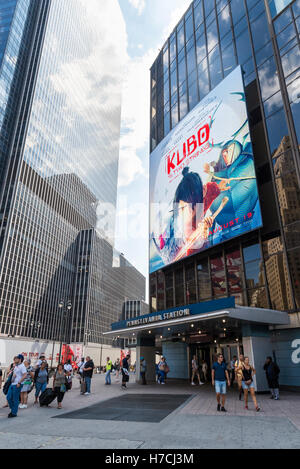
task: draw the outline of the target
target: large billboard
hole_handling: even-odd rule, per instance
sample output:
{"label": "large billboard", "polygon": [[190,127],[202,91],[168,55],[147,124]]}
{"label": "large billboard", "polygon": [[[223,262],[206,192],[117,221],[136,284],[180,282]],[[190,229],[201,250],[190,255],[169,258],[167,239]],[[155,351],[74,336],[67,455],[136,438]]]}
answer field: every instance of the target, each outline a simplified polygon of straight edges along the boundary
{"label": "large billboard", "polygon": [[241,68],[239,66],[212,91],[178,124],[150,155],[150,273],[213,246],[262,226],[262,222],[254,164],[253,151],[250,136]]}

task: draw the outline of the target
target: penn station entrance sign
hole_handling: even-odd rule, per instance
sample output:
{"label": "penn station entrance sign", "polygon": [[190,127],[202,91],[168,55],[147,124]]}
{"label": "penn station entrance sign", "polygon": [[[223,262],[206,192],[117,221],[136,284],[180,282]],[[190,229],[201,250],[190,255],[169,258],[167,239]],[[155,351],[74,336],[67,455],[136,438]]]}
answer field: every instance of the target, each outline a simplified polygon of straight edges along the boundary
{"label": "penn station entrance sign", "polygon": [[143,318],[138,318],[127,322],[127,327],[131,327],[135,326],[148,324],[167,320],[186,317],[191,315],[191,311],[188,307],[184,309],[177,310],[170,312],[158,313],[157,315],[145,317]]}

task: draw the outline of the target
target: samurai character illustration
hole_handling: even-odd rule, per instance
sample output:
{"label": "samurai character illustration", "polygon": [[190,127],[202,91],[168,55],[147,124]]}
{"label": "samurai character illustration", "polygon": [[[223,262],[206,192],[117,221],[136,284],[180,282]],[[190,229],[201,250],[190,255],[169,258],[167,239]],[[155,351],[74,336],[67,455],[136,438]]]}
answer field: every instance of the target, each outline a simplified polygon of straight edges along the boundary
{"label": "samurai character illustration", "polygon": [[[251,143],[247,143],[244,148],[240,142],[236,140],[230,140],[222,147],[220,157],[218,163],[204,164],[204,171],[208,174],[211,181],[222,185],[223,192],[224,190],[229,200],[225,207],[215,218],[213,229],[215,229],[216,224],[225,229],[229,227],[229,222],[234,220],[237,225],[243,222],[245,216],[252,213],[252,218],[258,205],[258,194],[255,173],[252,147]],[[212,211],[216,210],[221,202],[223,195],[222,193],[211,203],[210,210]],[[232,237],[232,233],[223,231],[222,236],[223,240]],[[245,230],[241,224],[235,231],[235,236],[240,234]]]}
{"label": "samurai character illustration", "polygon": [[[176,261],[201,249],[206,247],[209,228],[213,225],[215,217],[224,207],[227,202],[226,198],[221,200],[219,206],[213,216],[204,217],[205,213],[211,203],[221,192],[216,183],[210,183],[209,187],[203,188],[202,181],[198,173],[190,172],[187,166],[183,171],[183,178],[177,188],[173,202],[173,212],[168,229],[159,237],[158,241],[153,239],[159,253],[166,264]],[[205,204],[203,192],[210,202]]]}

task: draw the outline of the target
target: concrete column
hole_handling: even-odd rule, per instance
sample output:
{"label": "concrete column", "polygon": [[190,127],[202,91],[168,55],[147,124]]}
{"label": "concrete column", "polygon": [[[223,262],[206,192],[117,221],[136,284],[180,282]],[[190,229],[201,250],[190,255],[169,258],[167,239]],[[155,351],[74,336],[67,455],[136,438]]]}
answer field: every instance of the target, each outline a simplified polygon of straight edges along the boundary
{"label": "concrete column", "polygon": [[260,326],[246,326],[243,329],[243,341],[244,355],[249,357],[250,363],[256,370],[256,375],[254,379],[254,383],[256,388],[256,391],[260,392],[264,392],[269,390],[265,372],[263,369],[264,364],[267,356],[272,356],[272,351],[271,336],[268,327]]}
{"label": "concrete column", "polygon": [[140,384],[141,383],[140,368],[140,358],[143,357],[146,361],[147,365],[146,378],[147,382],[152,383],[156,381],[155,366],[155,339],[149,338],[138,338],[137,342],[136,353],[136,382]]}
{"label": "concrete column", "polygon": [[188,345],[184,342],[163,342],[162,347],[163,354],[166,358],[167,363],[170,369],[168,376],[168,378],[182,379],[189,380],[188,351]]}

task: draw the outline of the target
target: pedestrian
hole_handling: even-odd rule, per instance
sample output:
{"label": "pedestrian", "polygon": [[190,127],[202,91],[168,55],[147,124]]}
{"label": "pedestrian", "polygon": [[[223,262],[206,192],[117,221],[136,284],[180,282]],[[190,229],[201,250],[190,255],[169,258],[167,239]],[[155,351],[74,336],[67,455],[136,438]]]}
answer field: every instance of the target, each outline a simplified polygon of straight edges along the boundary
{"label": "pedestrian", "polygon": [[226,380],[229,388],[230,384],[229,376],[226,365],[223,355],[220,352],[217,356],[217,361],[213,364],[212,371],[212,384],[215,388],[217,400],[217,411],[227,412],[225,408],[226,392]]}
{"label": "pedestrian", "polygon": [[265,373],[266,371],[266,376],[270,390],[271,394],[270,398],[275,400],[279,400],[279,378],[280,370],[277,364],[273,361],[272,357],[268,356],[266,360],[264,367]]}
{"label": "pedestrian", "polygon": [[64,366],[64,370],[66,374],[67,380],[67,385],[66,383],[67,388],[67,392],[68,391],[72,389],[72,383],[73,369],[72,364],[70,358]]}
{"label": "pedestrian", "polygon": [[123,358],[122,362],[122,366],[121,371],[122,369],[122,384],[121,389],[125,389],[127,388],[126,383],[129,382],[129,378],[130,354],[127,354],[125,358]]}
{"label": "pedestrian", "polygon": [[256,373],[255,368],[250,365],[249,358],[245,356],[244,360],[242,372],[243,373],[242,386],[244,393],[245,408],[248,409],[248,396],[249,390],[255,406],[256,411],[259,412],[260,410],[259,406],[258,406],[255,394],[255,388],[253,380],[253,377]]}
{"label": "pedestrian", "polygon": [[35,392],[35,400],[34,404],[37,404],[38,402],[39,395],[43,393],[46,389],[49,381],[49,376],[47,366],[47,361],[42,361],[40,367],[35,370],[34,379],[34,383],[36,391]]}
{"label": "pedestrian", "polygon": [[164,356],[162,356],[160,362],[158,363],[159,375],[158,379],[158,383],[164,385],[165,383],[165,379],[169,370],[169,368],[167,364],[166,359]]}
{"label": "pedestrian", "polygon": [[239,400],[241,400],[243,391],[242,387],[243,373],[244,355],[242,354],[239,355],[239,360],[236,361],[235,366],[235,375],[238,386],[239,396]]}
{"label": "pedestrian", "polygon": [[110,358],[111,357],[107,357],[106,367],[105,384],[106,385],[111,385],[111,378],[112,366],[112,362]]}
{"label": "pedestrian", "polygon": [[31,360],[29,359],[25,359],[24,362],[27,371],[27,375],[23,383],[23,385],[21,389],[19,409],[27,409],[28,397],[29,392],[31,392],[33,385],[34,373],[34,369],[31,365]]}
{"label": "pedestrian", "polygon": [[147,365],[146,361],[144,357],[141,357],[140,360],[140,372],[142,380],[142,385],[147,385],[146,378]]}
{"label": "pedestrian", "polygon": [[91,381],[93,376],[94,364],[90,356],[87,356],[86,359],[83,370],[83,377],[86,384],[86,392],[83,394],[87,395],[90,395],[91,391]]}
{"label": "pedestrian", "polygon": [[116,371],[116,375],[115,378],[116,382],[119,382],[120,366],[120,359],[118,358],[115,363],[114,366]]}
{"label": "pedestrian", "polygon": [[54,375],[53,380],[53,390],[57,398],[58,407],[56,408],[61,409],[62,407],[62,402],[65,394],[67,390],[67,374],[62,364],[58,364],[57,369]]}
{"label": "pedestrian", "polygon": [[235,364],[237,360],[237,356],[235,354],[232,358],[231,362],[230,360],[231,377],[231,386],[232,388],[235,380]]}
{"label": "pedestrian", "polygon": [[19,406],[21,389],[24,381],[27,375],[27,370],[23,363],[24,359],[23,355],[20,354],[14,358],[14,367],[12,371],[11,382],[8,392],[7,396],[7,400],[11,411],[8,416],[8,418],[18,417],[17,416]]}
{"label": "pedestrian", "polygon": [[204,381],[205,382],[207,382],[208,378],[208,366],[205,360],[202,360],[202,370]]}
{"label": "pedestrian", "polygon": [[83,377],[83,369],[85,364],[85,360],[84,357],[82,357],[80,362],[77,363],[77,372],[79,375],[80,381],[80,385]]}
{"label": "pedestrian", "polygon": [[[7,397],[8,390],[11,382],[12,374],[13,373],[11,373],[15,365],[13,362],[7,370],[7,378],[5,383],[4,384],[3,388],[3,392]],[[9,407],[9,406],[7,399],[5,405],[2,406],[2,408],[6,408]]]}
{"label": "pedestrian", "polygon": [[192,374],[191,385],[195,385],[194,381],[195,375],[196,375],[198,379],[199,385],[203,385],[205,383],[201,382],[200,376],[199,369],[199,368],[196,355],[194,355],[192,361]]}
{"label": "pedestrian", "polygon": [[39,358],[39,359],[36,364],[36,368],[40,368],[42,363],[42,362],[46,362],[47,364],[47,372],[48,370],[48,364],[46,360],[46,357],[44,353],[42,353]]}

